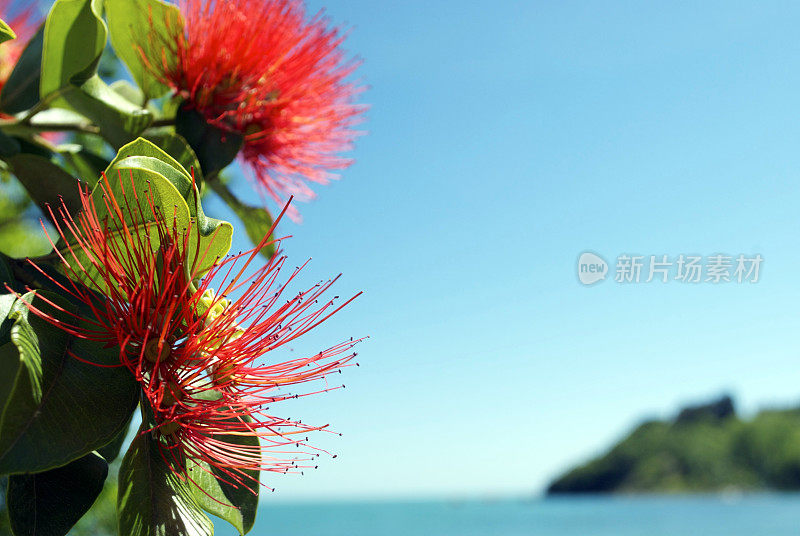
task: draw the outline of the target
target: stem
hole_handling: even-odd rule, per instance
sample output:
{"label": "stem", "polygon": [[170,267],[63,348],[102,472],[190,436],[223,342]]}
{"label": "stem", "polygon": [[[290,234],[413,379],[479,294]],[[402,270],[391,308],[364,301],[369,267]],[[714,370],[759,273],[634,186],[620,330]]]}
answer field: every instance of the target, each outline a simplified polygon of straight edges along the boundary
{"label": "stem", "polygon": [[157,119],[152,122],[148,128],[156,128],[166,126],[173,126],[175,123],[175,117],[171,118],[165,118]]}
{"label": "stem", "polygon": [[31,108],[24,113],[21,117],[7,120],[0,120],[0,128],[6,129],[12,133],[17,130],[23,133],[33,132],[34,133],[50,131],[74,131],[94,134],[99,133],[99,128],[93,125],[84,125],[73,123],[40,123],[35,125],[30,123],[35,115],[50,108],[51,103],[63,95],[64,90],[62,89],[51,93],[46,97],[38,102]]}
{"label": "stem", "polygon": [[90,134],[99,134],[99,128],[93,125],[87,125],[60,123],[47,123],[25,124],[18,120],[0,120],[0,129],[9,134],[19,133],[23,134],[44,132],[65,131],[80,132]]}
{"label": "stem", "polygon": [[64,89],[59,89],[38,102],[20,118],[19,122],[23,124],[29,123],[33,116],[34,116],[41,111],[47,109],[52,102],[62,95]]}
{"label": "stem", "polygon": [[71,131],[94,134],[99,134],[100,130],[99,127],[92,125],[81,125],[57,123],[38,123],[34,125],[26,125],[27,127],[41,132],[54,131]]}

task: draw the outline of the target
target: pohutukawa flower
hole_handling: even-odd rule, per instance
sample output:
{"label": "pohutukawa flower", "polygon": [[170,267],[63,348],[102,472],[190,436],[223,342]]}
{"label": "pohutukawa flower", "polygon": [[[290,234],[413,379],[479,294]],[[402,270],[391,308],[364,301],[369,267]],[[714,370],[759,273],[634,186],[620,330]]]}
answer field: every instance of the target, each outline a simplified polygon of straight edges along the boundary
{"label": "pohutukawa flower", "polygon": [[0,19],[4,20],[14,31],[17,36],[16,39],[0,44],[0,90],[1,90],[14,68],[28,42],[35,33],[42,21],[34,2],[24,1],[0,0]]}
{"label": "pohutukawa flower", "polygon": [[[252,269],[261,248],[273,240],[268,234],[254,249],[219,260],[205,275],[198,272],[205,253],[192,244],[193,225],[183,229],[156,205],[149,191],[137,192],[133,181],[119,177],[121,195],[114,196],[108,177],[102,177],[103,205],[99,208],[89,193],[81,192],[82,212],[73,217],[63,205],[52,215],[67,252],[58,253],[67,281],[38,269],[84,310],[65,323],[30,305],[31,311],[71,334],[120,348],[120,365],[128,368],[138,381],[150,407],[153,433],[174,470],[186,475],[187,460],[204,461],[228,482],[253,489],[257,482],[252,471],[292,472],[311,466],[320,451],[306,444],[308,432],[327,429],[276,416],[269,409],[282,400],[343,387],[327,385],[326,376],[354,363],[352,347],[360,341],[352,339],[310,356],[281,361],[271,359],[272,352],[304,335],[358,296],[340,305],[322,297],[337,278],[285,299],[287,287],[303,267],[293,270],[284,283],[276,282],[287,258],[277,255],[259,269]],[[319,386],[296,394],[287,389],[310,382],[321,382]],[[60,309],[56,303],[41,297],[52,306]]]}
{"label": "pohutukawa flower", "polygon": [[149,61],[157,76],[185,100],[185,106],[197,110],[213,125],[244,136],[243,159],[253,171],[257,185],[281,206],[289,195],[306,199],[315,196],[306,181],[325,183],[336,176],[334,172],[349,166],[352,161],[338,154],[349,149],[358,132],[353,129],[365,107],[353,103],[362,88],[348,80],[359,64],[347,59],[341,47],[344,37],[339,28],[329,28],[329,21],[321,15],[308,18],[301,0],[179,0],[179,6],[185,21],[184,31],[171,42],[163,44],[166,58],[177,58],[173,61]]}

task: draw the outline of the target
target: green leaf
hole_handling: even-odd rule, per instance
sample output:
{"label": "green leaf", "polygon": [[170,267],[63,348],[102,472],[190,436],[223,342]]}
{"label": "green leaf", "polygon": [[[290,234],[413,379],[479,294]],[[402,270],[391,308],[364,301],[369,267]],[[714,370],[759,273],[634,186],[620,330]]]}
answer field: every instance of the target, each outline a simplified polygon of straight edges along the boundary
{"label": "green leaf", "polygon": [[40,94],[42,98],[71,85],[80,86],[94,76],[107,38],[106,24],[102,21],[102,0],[57,0],[51,8],[45,24],[40,90]]}
{"label": "green leaf", "polygon": [[186,170],[190,173],[194,172],[195,181],[199,188],[203,178],[202,169],[194,150],[182,136],[172,133],[161,133],[147,136],[147,140],[151,142],[165,152],[175,160]]}
{"label": "green leaf", "polygon": [[[13,319],[7,318],[13,309],[13,305],[17,300],[16,295],[12,294],[0,294],[0,345],[4,345],[11,342],[9,337]],[[9,379],[9,375],[0,374],[0,384],[7,383],[11,383]],[[0,407],[1,409],[5,399],[2,395],[2,388],[0,388]],[[0,370],[2,369],[3,363],[0,357]],[[3,286],[0,291],[7,291]]]}
{"label": "green leaf", "polygon": [[102,173],[108,166],[111,163],[106,159],[83,146],[79,146],[78,150],[63,152],[64,156],[82,181],[92,186],[96,185]]}
{"label": "green leaf", "polygon": [[[4,389],[13,381],[0,413],[0,474],[38,472],[61,466],[109,443],[124,427],[138,401],[138,385],[128,370],[119,365],[118,349],[101,349],[98,344],[71,336],[31,313],[22,300],[17,300],[10,315],[15,318],[10,335],[17,354],[4,345],[1,368],[14,374],[3,377]],[[70,304],[55,294],[42,292],[38,295],[32,292],[22,296],[24,300],[60,321],[64,321],[77,310]],[[47,304],[40,295],[57,304],[61,310]],[[77,357],[103,366],[98,366],[80,361]]]}
{"label": "green leaf", "polygon": [[153,120],[153,116],[150,112],[135,105],[110,88],[95,74],[80,86],[68,86],[60,90],[62,96],[54,101],[54,105],[61,106],[65,105],[92,120],[98,127],[102,136],[113,146],[118,148],[129,142],[148,127]]}
{"label": "green leaf", "polygon": [[[238,477],[244,480],[244,484],[238,482],[229,475],[201,460],[189,460],[188,465],[189,477],[195,483],[194,494],[197,501],[205,511],[229,522],[243,535],[249,532],[254,524],[258,505],[259,481],[260,471],[246,471],[253,481]],[[251,447],[259,447],[259,439],[255,436],[222,435],[215,438],[228,443]]]}
{"label": "green leaf", "polygon": [[[10,259],[1,253],[0,254],[0,292],[4,292],[5,287],[4,283],[10,283],[13,287],[13,281],[14,281],[12,268],[10,264]],[[1,323],[4,315],[0,314],[0,321]]]}
{"label": "green leaf", "polygon": [[[193,187],[190,175],[176,160],[147,140],[140,138],[122,147],[105,172],[109,183],[98,184],[91,193],[98,217],[102,220],[108,213],[108,208],[103,200],[106,190],[110,192],[125,209],[122,213],[124,220],[154,249],[159,247],[159,234],[149,232],[151,224],[157,220],[150,205],[151,198],[154,205],[160,207],[169,218],[174,220],[180,232],[193,226],[186,247],[187,271],[193,267],[195,272],[186,276],[199,277],[230,251],[233,229],[230,223],[207,217],[201,208],[198,189]],[[91,278],[95,271],[91,264],[82,262],[86,254],[76,248],[75,255],[87,269],[88,276],[82,279],[89,286],[99,283],[102,278]],[[123,231],[109,234],[107,240],[116,243],[123,252],[130,239]],[[95,288],[102,293],[107,288]],[[70,258],[73,253],[65,252]]]}
{"label": "green leaf", "polygon": [[19,153],[21,151],[21,147],[19,141],[12,137],[1,131],[0,132],[0,157],[5,158],[12,156]]}
{"label": "green leaf", "polygon": [[92,128],[93,124],[88,118],[74,111],[66,109],[50,108],[37,113],[29,120],[30,124],[38,130],[46,129],[48,125],[61,125],[72,128],[76,130]]}
{"label": "green leaf", "polygon": [[16,536],[65,536],[73,526],[90,508],[101,492],[108,473],[108,465],[104,459],[95,453],[91,453],[64,466],[44,472],[34,474],[12,475],[9,479],[6,501],[12,529]]}
{"label": "green leaf", "polygon": [[9,220],[0,227],[0,251],[18,258],[27,257],[35,257],[48,254],[52,251],[52,247],[41,232],[41,227],[39,222],[21,217],[17,217]]}
{"label": "green leaf", "polygon": [[40,88],[41,99],[50,99],[52,106],[70,108],[91,119],[99,128],[101,134],[112,146],[119,147],[134,138],[152,122],[152,114],[130,102],[107,86],[96,73],[107,36],[106,26],[102,19],[102,0],[57,0],[51,9],[45,25]]}
{"label": "green leaf", "polygon": [[[118,172],[122,172],[123,184],[130,185],[131,172],[137,192],[152,191],[155,203],[163,207],[174,207],[176,220],[180,228],[186,228],[193,219],[199,232],[201,257],[200,270],[205,271],[218,259],[227,254],[231,244],[233,229],[230,223],[207,217],[202,209],[198,190],[192,183],[190,173],[174,158],[148,140],[140,138],[121,148],[106,172],[110,179],[111,188],[115,196],[124,197],[123,187],[119,184]],[[145,200],[140,199],[142,212],[147,215],[149,211]],[[97,197],[103,194],[97,187],[92,195]],[[194,249],[193,241],[189,251]]]}
{"label": "green leaf", "polygon": [[189,144],[195,152],[206,178],[217,174],[234,160],[243,146],[244,138],[239,134],[221,129],[207,123],[200,113],[182,106],[178,109],[175,119],[175,127],[176,133],[182,136]]}
{"label": "green leaf", "polygon": [[79,188],[80,182],[62,168],[48,159],[37,155],[22,153],[6,159],[11,166],[15,175],[25,188],[33,200],[40,208],[45,216],[50,217],[47,205],[51,206],[55,213],[60,208],[62,200],[72,214],[77,214],[81,207]]}
{"label": "green leaf", "polygon": [[15,39],[17,37],[15,33],[8,24],[4,21],[0,19],[0,43]]}
{"label": "green leaf", "polygon": [[191,484],[175,475],[165,460],[165,455],[159,452],[159,442],[149,433],[141,433],[135,438],[123,459],[119,474],[118,509],[119,533],[128,536],[171,536],[176,535],[199,536],[213,536],[213,525],[207,516],[202,512],[193,495]]}
{"label": "green leaf", "polygon": [[36,143],[30,142],[24,138],[15,136],[15,139],[20,143],[21,151],[22,153],[26,153],[38,155],[49,159],[54,156],[53,152]]}
{"label": "green leaf", "polygon": [[131,416],[126,424],[123,428],[111,442],[97,449],[97,453],[99,454],[109,463],[113,462],[118,456],[124,443],[127,438],[133,415]]}
{"label": "green leaf", "polygon": [[13,389],[18,372],[20,368],[20,363],[17,357],[18,353],[15,345],[10,341],[0,345],[0,409],[5,407]]}
{"label": "green leaf", "polygon": [[40,75],[43,46],[44,24],[42,24],[23,51],[14,68],[0,92],[0,110],[8,114],[16,114],[33,107],[39,100]]}
{"label": "green leaf", "polygon": [[168,163],[158,158],[147,156],[138,155],[114,160],[110,165],[106,173],[110,176],[117,175],[117,172],[123,172],[123,177],[129,175],[129,171],[137,170],[145,173],[149,175],[159,175],[167,179],[171,185],[173,185],[185,203],[187,198],[192,192],[192,186],[191,181],[184,172],[183,168],[174,167]]}
{"label": "green leaf", "polygon": [[160,161],[170,167],[183,176],[185,180],[179,180],[173,185],[187,196],[191,186],[191,175],[176,159],[152,142],[143,138],[139,138],[121,147],[106,171],[109,176],[120,161],[128,158],[145,157]]}
{"label": "green leaf", "polygon": [[109,87],[118,94],[130,102],[136,105],[143,105],[147,99],[141,89],[131,84],[126,80],[117,80],[112,82]]}
{"label": "green leaf", "polygon": [[0,327],[4,324],[7,319],[13,308],[13,304],[16,302],[17,298],[15,294],[0,294]]}
{"label": "green leaf", "polygon": [[157,98],[165,94],[170,89],[154,75],[148,65],[161,67],[162,58],[174,62],[176,58],[172,53],[163,54],[163,42],[171,43],[183,32],[183,21],[178,7],[158,0],[105,0],[105,6],[112,46],[119,57],[129,69],[131,75],[147,98]]}

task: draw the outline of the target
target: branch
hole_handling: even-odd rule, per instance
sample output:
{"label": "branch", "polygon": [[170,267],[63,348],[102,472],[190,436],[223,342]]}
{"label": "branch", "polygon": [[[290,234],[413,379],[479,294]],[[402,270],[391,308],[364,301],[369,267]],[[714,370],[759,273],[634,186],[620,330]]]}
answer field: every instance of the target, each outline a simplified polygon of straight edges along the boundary
{"label": "branch", "polygon": [[72,123],[45,123],[27,124],[15,119],[13,120],[0,120],[0,127],[6,134],[25,134],[47,132],[60,132],[65,131],[78,132],[90,134],[99,134],[100,130],[96,125],[87,125]]}

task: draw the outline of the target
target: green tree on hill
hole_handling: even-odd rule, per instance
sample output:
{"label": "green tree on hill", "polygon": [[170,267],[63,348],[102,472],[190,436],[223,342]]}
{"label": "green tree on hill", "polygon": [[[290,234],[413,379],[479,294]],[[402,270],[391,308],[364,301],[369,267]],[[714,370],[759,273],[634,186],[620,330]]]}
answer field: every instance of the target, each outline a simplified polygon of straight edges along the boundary
{"label": "green tree on hill", "polygon": [[762,411],[751,420],[744,420],[737,416],[730,397],[724,397],[710,404],[684,408],[675,419],[668,421],[649,421],[640,425],[629,435],[604,454],[570,471],[553,481],[548,488],[548,494],[571,493],[709,492],[730,489],[753,490],[763,489],[800,490],[800,409]]}

